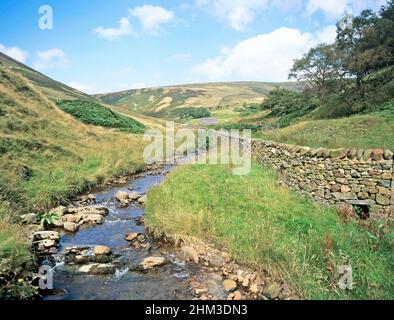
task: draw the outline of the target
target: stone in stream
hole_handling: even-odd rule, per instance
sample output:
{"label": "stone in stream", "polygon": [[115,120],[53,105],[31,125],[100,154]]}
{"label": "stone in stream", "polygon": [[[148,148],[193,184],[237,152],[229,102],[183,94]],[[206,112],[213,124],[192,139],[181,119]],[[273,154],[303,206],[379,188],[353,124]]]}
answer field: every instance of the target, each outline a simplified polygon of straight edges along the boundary
{"label": "stone in stream", "polygon": [[116,269],[115,265],[109,264],[88,264],[90,265],[85,265],[79,268],[79,272],[88,274],[97,275],[106,275],[115,273]]}
{"label": "stone in stream", "polygon": [[138,199],[138,202],[143,205],[145,205],[147,201],[147,197],[148,196],[144,195]]}
{"label": "stone in stream", "polygon": [[133,219],[136,225],[139,226],[144,224],[145,222],[145,220],[143,216],[138,216],[140,217],[137,217]]}
{"label": "stone in stream", "polygon": [[[75,264],[79,265],[84,264],[94,264],[92,263],[100,264],[107,263],[112,261],[111,251],[109,247],[104,246],[100,246],[92,247],[86,246],[84,247],[71,247],[65,249],[65,259],[66,263],[71,265]],[[109,249],[109,254],[108,252]]]}
{"label": "stone in stream", "polygon": [[164,265],[166,263],[166,259],[163,257],[147,257],[149,258],[145,258],[140,264],[140,266],[144,269],[142,270],[147,270]]}
{"label": "stone in stream", "polygon": [[127,235],[126,233],[125,240],[131,242],[136,241],[139,235],[139,233],[128,233]]}
{"label": "stone in stream", "polygon": [[236,290],[237,289],[237,285],[235,281],[227,279],[223,281],[223,284],[224,290],[228,292],[232,292]]}
{"label": "stone in stream", "polygon": [[193,261],[197,264],[199,261],[199,255],[196,250],[195,250],[192,248],[187,246],[183,246],[181,249],[181,257],[187,261]]}
{"label": "stone in stream", "polygon": [[130,192],[132,193],[128,194],[128,199],[132,201],[135,201],[139,199],[139,197],[140,199],[142,195],[137,192]]}
{"label": "stone in stream", "polygon": [[129,195],[128,193],[123,191],[119,191],[116,195],[115,197],[119,202],[124,203],[129,200]]}
{"label": "stone in stream", "polygon": [[96,246],[93,251],[93,253],[95,256],[99,256],[110,255],[111,253],[111,249],[109,247],[105,246]]}
{"label": "stone in stream", "polygon": [[77,231],[79,227],[77,223],[71,222],[64,222],[63,227],[65,231],[70,232],[75,232]]}
{"label": "stone in stream", "polygon": [[76,207],[68,208],[68,213],[73,214],[91,215],[95,215],[100,214],[98,215],[106,216],[107,215],[109,211],[107,207],[103,206],[84,206],[80,207]]}

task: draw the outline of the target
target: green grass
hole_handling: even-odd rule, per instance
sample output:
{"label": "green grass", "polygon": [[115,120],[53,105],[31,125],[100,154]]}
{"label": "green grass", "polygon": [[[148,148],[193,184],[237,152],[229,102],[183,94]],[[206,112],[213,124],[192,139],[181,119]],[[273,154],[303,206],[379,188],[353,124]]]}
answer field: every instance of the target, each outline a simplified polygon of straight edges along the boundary
{"label": "green grass", "polygon": [[341,148],[339,147],[352,148],[383,148],[394,149],[394,113],[391,111],[375,113],[365,115],[359,115],[337,119],[323,120],[311,120],[298,123],[285,128],[259,132],[254,135],[254,137],[285,143],[314,147]]}
{"label": "green grass", "polygon": [[70,114],[77,119],[83,123],[95,125],[110,128],[114,128],[126,131],[135,133],[142,132],[144,128],[144,125],[128,117],[124,116],[109,109],[97,103],[88,101],[80,100],[65,100],[57,102],[57,105],[64,111]]}
{"label": "green grass", "polygon": [[[317,205],[299,196],[285,187],[278,187],[273,171],[254,166],[249,176],[233,176],[230,167],[198,165],[200,166],[183,166],[174,170],[163,184],[152,189],[149,194],[146,210],[147,226],[159,235],[163,233],[175,239],[189,239],[196,238],[203,241],[211,241],[219,247],[227,247],[239,261],[269,272],[289,282],[304,299],[394,299],[393,232],[377,238],[370,229],[372,225],[361,226],[355,221],[344,223],[339,215],[332,209]],[[342,291],[336,287],[338,280],[337,267],[347,264],[352,265],[355,284],[354,290],[347,292]]]}

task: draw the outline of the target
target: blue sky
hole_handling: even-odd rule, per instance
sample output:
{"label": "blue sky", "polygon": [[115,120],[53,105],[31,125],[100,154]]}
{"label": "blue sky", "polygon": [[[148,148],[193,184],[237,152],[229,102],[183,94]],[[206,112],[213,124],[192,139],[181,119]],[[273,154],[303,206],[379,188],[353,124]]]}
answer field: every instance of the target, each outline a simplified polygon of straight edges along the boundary
{"label": "blue sky", "polygon": [[[89,93],[105,92],[144,87],[214,81],[285,81],[293,60],[318,43],[334,41],[335,33],[335,23],[346,12],[358,14],[364,8],[378,9],[386,1],[382,0],[176,0],[169,1],[129,0],[44,0],[0,0],[0,51],[12,56],[18,60],[58,80]],[[53,11],[53,30],[39,29],[39,8],[43,5],[49,5]]]}

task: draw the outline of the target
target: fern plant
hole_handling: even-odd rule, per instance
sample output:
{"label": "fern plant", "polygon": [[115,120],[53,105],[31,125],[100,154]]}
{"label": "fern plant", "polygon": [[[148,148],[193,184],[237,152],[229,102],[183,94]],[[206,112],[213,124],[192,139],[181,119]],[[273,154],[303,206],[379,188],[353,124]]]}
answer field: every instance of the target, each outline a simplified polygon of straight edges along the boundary
{"label": "fern plant", "polygon": [[43,213],[39,214],[39,217],[40,225],[46,229],[50,226],[53,225],[56,220],[59,219],[59,214],[56,212],[45,212],[47,213]]}

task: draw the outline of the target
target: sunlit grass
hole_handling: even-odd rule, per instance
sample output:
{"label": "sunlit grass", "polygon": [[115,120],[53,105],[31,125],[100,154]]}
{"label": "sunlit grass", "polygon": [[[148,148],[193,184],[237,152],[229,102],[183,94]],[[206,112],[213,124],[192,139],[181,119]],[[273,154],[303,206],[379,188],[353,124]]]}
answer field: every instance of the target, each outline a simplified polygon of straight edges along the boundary
{"label": "sunlit grass", "polygon": [[341,147],[352,148],[383,148],[394,149],[394,115],[389,113],[378,113],[366,115],[354,116],[346,118],[327,120],[319,120],[307,121],[292,125],[285,128],[255,133],[255,137],[280,142],[306,146],[315,147],[337,148]]}
{"label": "sunlit grass", "polygon": [[[273,171],[254,166],[249,176],[233,176],[230,168],[223,166],[209,166],[185,166],[175,169],[161,186],[156,187],[148,194],[147,215],[147,226],[159,234],[163,232],[175,239],[196,239],[214,242],[217,246],[229,248],[238,260],[260,269],[265,269],[273,275],[285,279],[306,299],[367,299],[371,298],[384,299],[393,298],[394,278],[392,265],[393,259],[393,233],[387,235],[383,238],[377,239],[355,222],[344,224],[338,214],[332,209],[314,204],[284,187],[278,187]],[[355,290],[348,292],[341,291],[337,287],[338,276],[337,267],[350,263],[354,272]]]}

